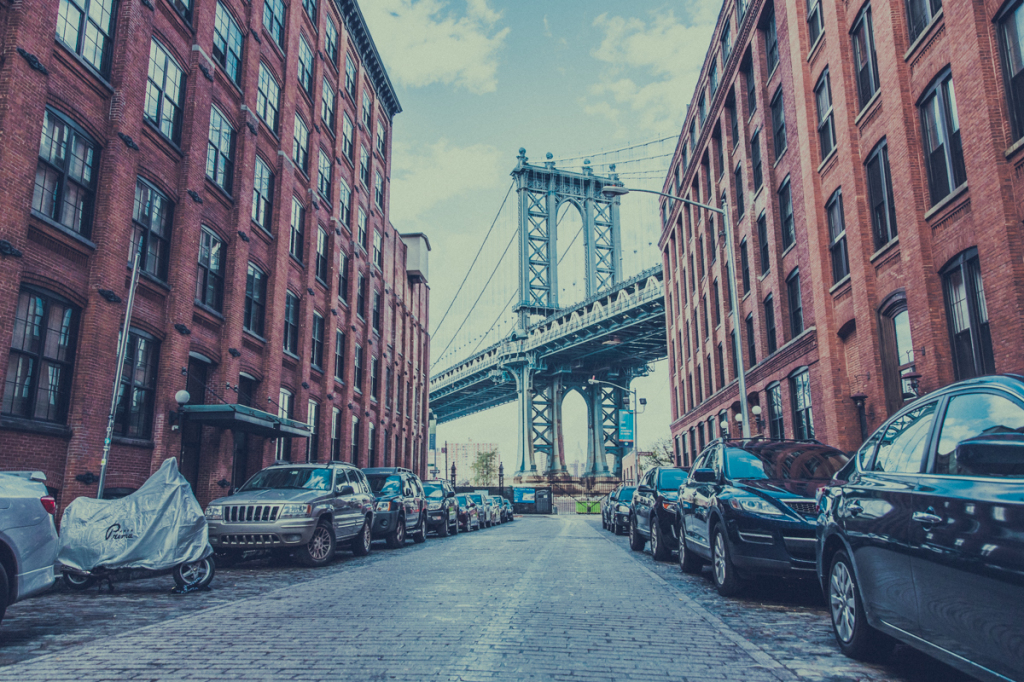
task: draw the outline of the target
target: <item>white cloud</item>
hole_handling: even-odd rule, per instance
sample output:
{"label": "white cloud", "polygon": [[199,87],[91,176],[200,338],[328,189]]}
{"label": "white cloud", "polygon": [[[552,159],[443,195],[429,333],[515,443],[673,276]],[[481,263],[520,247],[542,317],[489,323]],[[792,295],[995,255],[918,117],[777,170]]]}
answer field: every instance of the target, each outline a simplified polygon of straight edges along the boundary
{"label": "white cloud", "polygon": [[391,76],[400,84],[409,87],[422,87],[437,83],[462,87],[474,93],[493,92],[497,86],[498,54],[503,47],[510,28],[497,27],[502,15],[490,7],[487,0],[465,0],[465,14],[460,14],[453,10],[447,0],[374,0],[363,4],[362,8]]}
{"label": "white cloud", "polygon": [[702,0],[689,7],[686,20],[677,18],[670,8],[651,13],[649,20],[600,14],[592,24],[604,33],[602,43],[591,52],[591,56],[610,65],[599,81],[590,88],[591,101],[586,107],[588,113],[603,115],[618,124],[624,119],[630,121],[631,129],[639,127],[656,134],[674,134],[678,132],[701,70],[720,6],[715,0]]}
{"label": "white cloud", "polygon": [[508,156],[492,145],[476,144],[465,147],[454,146],[447,138],[442,138],[433,143],[411,147],[397,143],[393,153],[391,217],[400,231],[409,230],[409,224],[438,204],[469,192],[489,190],[507,184]]}

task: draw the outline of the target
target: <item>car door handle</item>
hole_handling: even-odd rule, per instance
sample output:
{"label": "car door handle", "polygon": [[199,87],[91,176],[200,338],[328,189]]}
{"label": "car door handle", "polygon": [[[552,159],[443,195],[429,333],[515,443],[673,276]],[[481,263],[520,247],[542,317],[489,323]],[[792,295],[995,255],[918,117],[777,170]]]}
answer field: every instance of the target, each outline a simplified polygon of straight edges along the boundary
{"label": "car door handle", "polygon": [[927,525],[934,525],[942,522],[943,518],[933,513],[932,514],[930,509],[929,512],[914,512],[911,518],[915,521]]}
{"label": "car door handle", "polygon": [[851,515],[855,516],[863,512],[863,508],[860,502],[856,501],[848,505],[847,510]]}

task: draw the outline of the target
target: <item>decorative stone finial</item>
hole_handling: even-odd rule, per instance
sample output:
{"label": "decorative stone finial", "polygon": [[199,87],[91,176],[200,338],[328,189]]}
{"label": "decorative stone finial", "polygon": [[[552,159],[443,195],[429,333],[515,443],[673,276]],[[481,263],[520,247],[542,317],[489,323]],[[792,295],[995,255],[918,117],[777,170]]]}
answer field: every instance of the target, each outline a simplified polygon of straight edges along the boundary
{"label": "decorative stone finial", "polygon": [[546,159],[549,160],[553,159],[553,155],[551,152],[547,152],[549,153],[546,153]]}

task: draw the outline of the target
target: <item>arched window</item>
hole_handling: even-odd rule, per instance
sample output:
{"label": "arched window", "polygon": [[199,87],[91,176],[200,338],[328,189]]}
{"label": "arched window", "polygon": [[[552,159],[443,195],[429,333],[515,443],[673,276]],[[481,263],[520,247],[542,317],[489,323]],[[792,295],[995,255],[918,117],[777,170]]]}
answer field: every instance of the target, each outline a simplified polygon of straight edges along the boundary
{"label": "arched window", "polygon": [[902,407],[905,401],[915,399],[917,395],[912,382],[903,377],[915,371],[915,362],[909,316],[905,294],[901,291],[893,294],[884,302],[880,310],[880,326],[883,374],[883,384],[885,389],[887,414],[892,414]]}
{"label": "arched window", "polygon": [[947,319],[954,362],[956,380],[971,378],[980,375],[994,373],[994,361],[987,309],[977,248],[967,250],[952,259],[941,270]]}

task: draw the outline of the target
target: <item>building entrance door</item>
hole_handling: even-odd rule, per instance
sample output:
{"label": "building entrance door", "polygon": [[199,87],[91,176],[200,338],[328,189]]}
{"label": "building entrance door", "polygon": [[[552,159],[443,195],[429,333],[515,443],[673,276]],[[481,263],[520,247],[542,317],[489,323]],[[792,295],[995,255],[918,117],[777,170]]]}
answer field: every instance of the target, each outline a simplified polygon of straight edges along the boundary
{"label": "building entrance door", "polygon": [[[180,467],[180,472],[190,484],[195,494],[198,481],[203,424],[186,419],[182,428],[182,449]],[[195,405],[205,404],[205,399],[209,365],[194,358],[190,358],[188,367],[187,390],[190,395],[189,404]]]}

